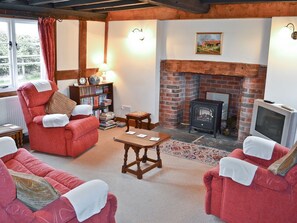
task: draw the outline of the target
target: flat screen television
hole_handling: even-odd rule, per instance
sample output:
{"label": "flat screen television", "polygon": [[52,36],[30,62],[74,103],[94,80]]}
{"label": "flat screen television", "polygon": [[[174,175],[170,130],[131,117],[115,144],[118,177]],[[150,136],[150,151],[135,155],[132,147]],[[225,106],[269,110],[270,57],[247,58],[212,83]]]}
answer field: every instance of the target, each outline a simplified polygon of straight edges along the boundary
{"label": "flat screen television", "polygon": [[297,125],[297,110],[293,109],[281,104],[270,103],[264,102],[266,101],[257,98],[254,102],[253,112],[250,131],[251,135],[257,136],[275,141],[284,146],[291,148],[295,142]]}

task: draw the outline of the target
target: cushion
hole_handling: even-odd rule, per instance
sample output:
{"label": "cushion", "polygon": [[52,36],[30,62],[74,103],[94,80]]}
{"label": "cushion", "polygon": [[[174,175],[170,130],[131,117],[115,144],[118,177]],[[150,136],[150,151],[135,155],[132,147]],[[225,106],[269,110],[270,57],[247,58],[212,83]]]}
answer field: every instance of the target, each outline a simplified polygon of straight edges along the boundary
{"label": "cushion", "polygon": [[57,91],[52,95],[52,96],[46,105],[46,113],[49,114],[66,114],[69,118],[71,115],[71,113],[75,106],[76,106],[76,102],[72,100],[66,96],[61,93]]}
{"label": "cushion", "polygon": [[294,166],[296,165],[297,161],[297,143],[295,143],[287,154],[281,158],[277,160],[268,167],[268,171],[269,170],[276,175],[279,174],[277,175],[285,176],[288,171]]}
{"label": "cushion", "polygon": [[43,127],[47,128],[56,127],[63,127],[69,123],[69,119],[67,115],[65,114],[50,114],[48,115],[44,115],[42,119]]}
{"label": "cushion", "polygon": [[41,177],[34,175],[17,172],[13,171],[14,170],[9,170],[10,173],[15,183],[17,190],[17,198],[23,203],[27,206],[33,211],[36,211],[41,209],[47,205],[60,197],[59,193],[44,179]]}

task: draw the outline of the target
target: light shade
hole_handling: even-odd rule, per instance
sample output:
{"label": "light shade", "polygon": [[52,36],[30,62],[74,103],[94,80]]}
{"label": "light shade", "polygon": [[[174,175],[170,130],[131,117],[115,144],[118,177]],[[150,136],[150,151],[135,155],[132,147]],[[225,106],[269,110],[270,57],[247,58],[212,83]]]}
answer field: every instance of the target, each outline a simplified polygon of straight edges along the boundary
{"label": "light shade", "polygon": [[104,72],[108,71],[109,69],[108,65],[105,63],[103,63],[99,65],[99,71]]}

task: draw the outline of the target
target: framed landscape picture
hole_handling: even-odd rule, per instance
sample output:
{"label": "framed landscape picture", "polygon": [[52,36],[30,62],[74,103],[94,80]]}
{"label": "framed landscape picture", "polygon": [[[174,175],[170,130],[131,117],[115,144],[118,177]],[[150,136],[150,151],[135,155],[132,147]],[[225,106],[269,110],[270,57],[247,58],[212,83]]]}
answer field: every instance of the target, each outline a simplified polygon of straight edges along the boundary
{"label": "framed landscape picture", "polygon": [[196,33],[196,54],[204,54],[217,55],[221,55],[222,45],[222,33],[220,32],[216,33]]}

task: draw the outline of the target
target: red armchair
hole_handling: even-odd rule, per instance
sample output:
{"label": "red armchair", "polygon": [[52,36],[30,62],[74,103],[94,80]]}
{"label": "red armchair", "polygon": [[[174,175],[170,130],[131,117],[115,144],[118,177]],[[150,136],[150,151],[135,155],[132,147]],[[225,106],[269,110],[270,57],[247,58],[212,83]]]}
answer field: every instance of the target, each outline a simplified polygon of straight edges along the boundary
{"label": "red armchair", "polygon": [[[204,176],[204,182],[206,189],[205,209],[206,213],[214,215],[229,223],[253,223],[257,222],[266,223],[292,223],[297,221],[297,165],[290,169],[288,173],[284,177],[274,174],[267,169],[272,163],[287,154],[289,149],[278,144],[275,144],[271,160],[265,160],[249,155],[244,154],[242,149],[235,149],[229,156],[251,163],[258,166],[251,184],[249,186],[245,186],[232,180],[230,177],[223,177],[219,175],[219,166],[211,169]],[[257,149],[261,150],[261,146]]]}
{"label": "red armchair", "polygon": [[[21,148],[11,154],[7,153],[0,159],[0,222],[11,223],[17,222],[28,223],[79,223],[75,209],[70,201],[64,195],[71,191],[76,190],[78,186],[82,185],[84,181],[63,171],[57,170],[42,162],[26,150]],[[27,174],[31,174],[43,178],[61,195],[59,198],[48,204],[39,210],[33,211],[17,198],[16,186],[8,170],[8,169]],[[116,198],[112,193],[108,193],[105,205],[99,213],[92,215],[82,222],[91,223],[115,223],[115,214],[117,207],[117,202]],[[80,193],[81,199],[85,195]],[[0,146],[3,150],[3,142]]]}
{"label": "red armchair", "polygon": [[42,152],[59,155],[76,157],[94,145],[98,140],[98,134],[99,120],[93,116],[86,116],[83,118],[74,118],[70,117],[69,123],[65,127],[44,128],[41,120],[46,114],[45,107],[51,97],[58,89],[55,83],[51,81],[49,81],[52,90],[45,90],[47,91],[38,92],[36,88],[32,83],[28,83],[20,87],[17,91],[28,131],[31,149]]}

